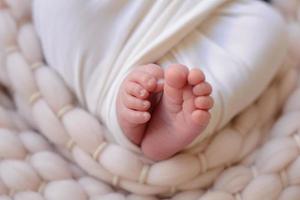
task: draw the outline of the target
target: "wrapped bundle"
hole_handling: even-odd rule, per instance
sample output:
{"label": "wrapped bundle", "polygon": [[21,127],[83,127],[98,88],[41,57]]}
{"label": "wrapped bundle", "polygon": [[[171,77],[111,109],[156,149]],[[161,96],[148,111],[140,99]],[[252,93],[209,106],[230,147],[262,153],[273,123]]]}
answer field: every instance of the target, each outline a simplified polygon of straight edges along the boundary
{"label": "wrapped bundle", "polygon": [[81,104],[98,117],[108,129],[106,137],[112,141],[136,152],[141,151],[127,139],[118,124],[116,113],[116,98],[121,83],[128,73],[133,69],[143,64],[156,63],[165,68],[171,63],[181,63],[191,68],[198,67],[203,70],[212,86],[215,105],[212,111],[212,119],[208,127],[191,146],[195,146],[209,135],[221,129],[230,119],[255,100],[269,84],[283,61],[286,51],[286,32],[284,28],[283,21],[278,14],[265,4],[255,1],[232,1],[223,0],[201,1],[145,1],[95,1],[87,2],[83,0],[69,1],[60,1],[36,1],[34,5],[35,22],[47,61],[63,78],[76,94]]}

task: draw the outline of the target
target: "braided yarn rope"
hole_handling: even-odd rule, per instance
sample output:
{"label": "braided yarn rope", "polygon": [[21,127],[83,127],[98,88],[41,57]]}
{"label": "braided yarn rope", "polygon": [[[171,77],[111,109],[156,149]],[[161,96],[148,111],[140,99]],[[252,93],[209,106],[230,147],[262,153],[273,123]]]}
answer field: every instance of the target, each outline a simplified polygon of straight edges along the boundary
{"label": "braided yarn rope", "polygon": [[[189,199],[213,200],[250,199],[277,199],[296,200],[300,195],[300,92],[300,83],[288,100],[280,118],[274,123],[281,106],[296,85],[299,71],[294,67],[297,63],[299,48],[291,42],[290,54],[277,77],[256,103],[250,106],[222,130],[201,143],[198,147],[189,152],[184,152],[168,160],[155,163],[147,163],[128,150],[106,141],[102,134],[105,130],[98,120],[78,105],[75,98],[59,76],[43,62],[43,56],[31,20],[30,0],[0,0],[0,81],[2,85],[0,95],[0,195],[0,199],[69,199],[80,200],[91,199],[150,200],[160,198],[140,195],[157,195],[172,196],[173,200]],[[287,17],[292,40],[300,39],[300,34],[296,11],[297,6],[293,6],[294,12],[283,6],[288,2],[297,1],[276,1],[276,5],[288,13]],[[16,105],[18,113],[14,112]],[[13,101],[6,95],[12,96]],[[105,183],[112,185],[114,189]],[[123,190],[135,193],[131,194]]]}

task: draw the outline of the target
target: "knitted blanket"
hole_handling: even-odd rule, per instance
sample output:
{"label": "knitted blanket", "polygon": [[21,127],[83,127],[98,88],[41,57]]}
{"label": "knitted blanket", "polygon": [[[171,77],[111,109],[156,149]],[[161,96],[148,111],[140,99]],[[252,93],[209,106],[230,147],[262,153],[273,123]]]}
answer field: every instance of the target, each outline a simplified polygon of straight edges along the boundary
{"label": "knitted blanket", "polygon": [[286,61],[277,76],[259,99],[236,117],[224,128],[205,140],[194,151],[184,152],[168,160],[151,164],[147,164],[127,150],[106,140],[104,136],[105,129],[94,116],[79,106],[76,99],[59,75],[44,63],[43,55],[31,19],[31,0],[0,0],[0,64],[1,70],[0,77],[1,83],[0,106],[0,199],[34,200],[47,199],[53,200],[67,199],[82,200],[89,199],[130,200],[179,199],[197,200],[265,199],[296,200],[300,195],[300,137],[299,133],[300,97],[300,85],[298,81],[298,66],[300,33],[297,1],[276,1],[276,6],[282,10],[286,17],[290,34],[290,49]]}

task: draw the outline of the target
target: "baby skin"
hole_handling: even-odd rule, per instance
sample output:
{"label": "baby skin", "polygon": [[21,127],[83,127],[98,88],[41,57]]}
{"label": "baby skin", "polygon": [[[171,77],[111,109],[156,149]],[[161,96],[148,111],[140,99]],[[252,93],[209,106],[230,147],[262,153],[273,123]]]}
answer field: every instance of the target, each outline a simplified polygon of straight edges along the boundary
{"label": "baby skin", "polygon": [[210,96],[212,89],[209,83],[205,82],[205,76],[201,70],[197,69],[193,69],[189,70],[186,66],[178,64],[171,65],[165,70],[159,66],[154,64],[151,64],[138,67],[131,72],[125,79],[120,88],[117,100],[117,113],[119,123],[123,131],[130,140],[137,145],[141,146],[143,153],[149,158],[155,161],[163,160],[172,156],[181,150],[189,144],[205,129],[208,124],[210,119],[210,115],[209,111],[213,105],[213,100]]}

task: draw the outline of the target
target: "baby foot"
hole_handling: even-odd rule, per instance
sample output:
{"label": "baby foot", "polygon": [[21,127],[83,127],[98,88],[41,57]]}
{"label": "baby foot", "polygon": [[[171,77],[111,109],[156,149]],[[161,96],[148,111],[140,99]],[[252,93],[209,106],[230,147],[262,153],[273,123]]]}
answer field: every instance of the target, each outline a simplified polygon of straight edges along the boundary
{"label": "baby foot", "polygon": [[165,71],[165,80],[162,99],[161,100],[153,112],[151,120],[148,125],[142,144],[142,150],[146,156],[156,161],[166,159],[181,150],[189,144],[205,129],[209,122],[210,116],[208,110],[212,108],[213,104],[213,100],[210,96],[212,89],[210,85],[205,81],[205,77],[201,70],[197,69],[188,70],[188,68],[182,65],[172,65]]}
{"label": "baby foot", "polygon": [[145,132],[146,126],[151,117],[150,109],[152,104],[154,103],[153,94],[162,91],[163,85],[159,80],[163,80],[163,70],[158,66],[154,64],[147,65],[141,66],[132,71],[126,78],[122,84],[120,88],[117,100],[117,114],[119,123],[123,131],[130,140],[134,143],[138,145],[140,144]]}

